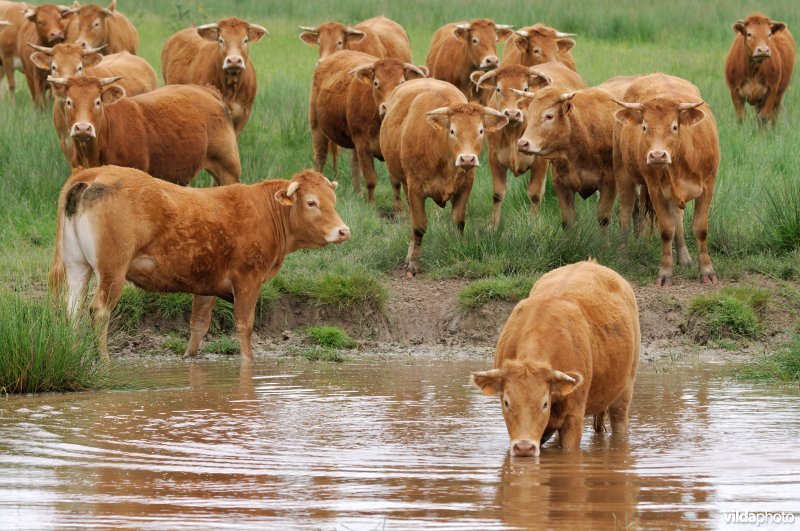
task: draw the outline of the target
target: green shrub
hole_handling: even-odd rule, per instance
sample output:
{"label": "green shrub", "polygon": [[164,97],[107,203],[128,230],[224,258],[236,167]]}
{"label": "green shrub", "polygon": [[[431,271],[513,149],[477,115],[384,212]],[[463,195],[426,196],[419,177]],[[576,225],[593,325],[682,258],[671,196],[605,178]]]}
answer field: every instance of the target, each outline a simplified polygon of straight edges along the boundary
{"label": "green shrub", "polygon": [[239,340],[226,336],[221,336],[205,342],[202,347],[202,351],[206,353],[211,353],[227,355],[236,354],[240,352]]}
{"label": "green shrub", "polygon": [[348,349],[355,348],[357,344],[345,331],[333,326],[316,326],[307,329],[307,337],[312,344],[333,349]]}
{"label": "green shrub", "polygon": [[161,344],[162,348],[166,349],[174,354],[181,355],[185,353],[188,345],[187,341],[178,337],[170,336],[165,339]]}
{"label": "green shrub", "polygon": [[461,291],[459,295],[459,305],[462,311],[472,310],[480,307],[490,301],[496,300],[514,302],[519,301],[527,297],[536,278],[528,276],[521,276],[509,277],[503,276],[474,281]]}
{"label": "green shrub", "polygon": [[759,380],[800,381],[800,336],[796,335],[788,346],[780,352],[761,356],[751,363],[739,367],[733,372],[737,378],[749,380]]}
{"label": "green shrub", "polygon": [[755,339],[760,331],[760,321],[765,317],[766,305],[770,295],[768,291],[749,287],[737,287],[735,288],[725,288],[715,293],[696,297],[691,301],[688,308],[690,323],[694,329],[694,338],[702,343],[712,340],[743,338]]}
{"label": "green shrub", "polygon": [[350,356],[338,350],[320,346],[314,346],[310,348],[302,348],[292,347],[286,351],[285,356],[302,358],[308,361],[318,361],[340,363],[351,360]]}

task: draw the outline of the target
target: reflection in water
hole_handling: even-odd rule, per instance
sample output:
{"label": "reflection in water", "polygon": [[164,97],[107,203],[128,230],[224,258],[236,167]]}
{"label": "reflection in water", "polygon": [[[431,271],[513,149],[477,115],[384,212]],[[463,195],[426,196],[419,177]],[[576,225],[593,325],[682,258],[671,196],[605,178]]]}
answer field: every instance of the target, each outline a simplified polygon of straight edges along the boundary
{"label": "reflection in water", "polygon": [[191,363],[151,370],[159,390],[17,397],[0,400],[0,521],[9,526],[197,527],[214,523],[235,526],[354,528],[407,527],[601,529],[649,528],[715,528],[723,525],[722,511],[798,511],[800,466],[800,392],[795,388],[742,385],[710,379],[706,371],[674,371],[666,375],[640,371],[627,439],[594,434],[587,425],[581,451],[568,453],[546,445],[539,460],[508,458],[506,429],[494,399],[481,396],[468,382],[469,373],[486,365],[484,361],[416,361],[414,365],[359,364],[337,365],[265,361],[252,367],[223,363]]}

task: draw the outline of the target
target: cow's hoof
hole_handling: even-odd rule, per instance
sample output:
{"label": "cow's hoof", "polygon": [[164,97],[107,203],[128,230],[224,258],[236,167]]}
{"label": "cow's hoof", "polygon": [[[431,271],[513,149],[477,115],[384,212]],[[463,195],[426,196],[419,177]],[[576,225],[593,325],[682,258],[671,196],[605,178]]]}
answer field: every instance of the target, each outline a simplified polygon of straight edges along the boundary
{"label": "cow's hoof", "polygon": [[701,274],[701,282],[704,284],[718,284],[719,280],[717,276],[714,272],[709,272],[711,273],[705,273]]}
{"label": "cow's hoof", "polygon": [[670,275],[659,275],[655,282],[655,286],[662,287],[666,288],[671,286],[672,284],[672,276]]}
{"label": "cow's hoof", "polygon": [[183,354],[182,358],[184,359],[195,358],[197,354],[196,352],[192,353],[192,352],[187,351]]}
{"label": "cow's hoof", "polygon": [[409,279],[413,278],[420,273],[420,269],[418,265],[415,261],[410,261],[406,263],[406,274]]}

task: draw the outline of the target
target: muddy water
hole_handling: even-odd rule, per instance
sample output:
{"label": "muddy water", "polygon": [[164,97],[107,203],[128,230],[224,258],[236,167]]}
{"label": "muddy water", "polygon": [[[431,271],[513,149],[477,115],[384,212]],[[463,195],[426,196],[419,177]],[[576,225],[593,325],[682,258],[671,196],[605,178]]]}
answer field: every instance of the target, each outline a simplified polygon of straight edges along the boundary
{"label": "muddy water", "polygon": [[738,384],[709,378],[706,369],[672,370],[663,375],[644,369],[638,380],[628,442],[585,432],[582,451],[570,454],[546,447],[539,461],[507,457],[507,436],[496,400],[479,395],[466,381],[469,371],[486,367],[483,361],[415,361],[406,363],[326,365],[263,361],[242,375],[237,364],[225,362],[185,364],[149,370],[157,390],[18,397],[0,399],[0,521],[3,527],[197,528],[213,525],[224,527],[355,529],[408,528],[550,528],[554,529],[725,528],[724,511],[800,511],[800,389],[789,387]]}

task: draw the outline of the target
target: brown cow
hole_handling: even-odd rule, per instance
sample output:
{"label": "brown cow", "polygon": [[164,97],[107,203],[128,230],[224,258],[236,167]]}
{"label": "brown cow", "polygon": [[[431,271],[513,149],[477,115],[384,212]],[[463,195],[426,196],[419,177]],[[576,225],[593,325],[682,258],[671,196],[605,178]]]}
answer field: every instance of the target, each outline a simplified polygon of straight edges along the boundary
{"label": "brown cow", "polygon": [[235,132],[218,92],[213,87],[180,85],[163,87],[148,93],[128,98],[121,87],[112,84],[119,78],[72,77],[67,79],[49,78],[58,98],[63,98],[73,146],[68,161],[73,166],[94,167],[106,164],[116,164],[137,168],[161,179],[180,184],[188,184],[203,168],[209,171],[218,185],[238,182],[241,170]]}
{"label": "brown cow", "polygon": [[82,5],[71,9],[75,14],[75,22],[71,25],[69,40],[85,48],[103,48],[103,54],[114,54],[126,51],[134,55],[138,53],[138,32],[130,20],[116,9],[116,0],[112,1],[106,8],[93,4]]}
{"label": "brown cow", "polygon": [[78,172],[71,177],[62,189],[59,202],[60,229],[57,236],[57,254],[50,273],[51,285],[56,293],[66,292],[68,308],[72,316],[78,313],[93,272],[97,277],[97,289],[91,305],[101,329],[101,352],[108,359],[107,335],[108,319],[127,279],[144,290],[163,292],[187,292],[195,294],[190,325],[191,335],[186,355],[195,356],[209,326],[216,296],[233,302],[243,362],[252,362],[251,335],[255,308],[261,285],[276,274],[288,253],[304,248],[317,248],[349,239],[350,231],[336,212],[335,184],[310,169],[294,175],[291,181],[279,180],[202,189],[179,186],[155,179],[137,169],[105,166]]}
{"label": "brown cow", "polygon": [[625,93],[624,100],[617,102],[624,107],[616,112],[617,123],[614,132],[613,161],[617,177],[617,189],[620,200],[620,227],[623,234],[627,232],[635,204],[637,186],[645,185],[657,218],[662,240],[662,259],[656,284],[665,287],[671,285],[673,272],[672,243],[674,238],[679,264],[690,265],[691,260],[684,238],[684,208],[688,201],[695,200],[692,227],[697,241],[700,277],[703,283],[718,283],[718,278],[714,271],[707,248],[708,218],[720,157],[718,134],[714,116],[704,103],[697,88],[686,80],[659,73],[636,78]]}
{"label": "brown cow", "polygon": [[616,193],[616,184],[613,165],[613,135],[615,124],[614,114],[618,108],[613,99],[613,94],[601,88],[595,88],[573,91],[564,87],[553,85],[529,95],[532,99],[527,110],[527,127],[517,144],[522,153],[535,155],[551,161],[554,165],[553,183],[560,205],[563,226],[573,225],[575,216],[574,196],[577,192],[585,199],[599,191],[596,217],[602,227],[609,223]]}
{"label": "brown cow", "polygon": [[394,58],[382,59],[360,52],[343,50],[334,54],[319,64],[314,74],[309,109],[309,117],[314,147],[315,169],[321,173],[326,163],[329,142],[347,148],[354,148],[356,156],[351,168],[355,193],[361,193],[359,167],[364,177],[370,202],[374,202],[374,192],[378,178],[375,171],[373,157],[383,158],[380,150],[379,133],[382,117],[385,112],[385,103],[394,88],[408,79],[425,78],[428,70]]}
{"label": "brown cow", "polygon": [[407,32],[402,26],[384,16],[378,16],[362,22],[353,27],[347,26],[338,22],[327,22],[316,27],[298,26],[302,31],[299,38],[307,44],[319,46],[319,61],[340,50],[349,50],[362,52],[378,58],[395,58],[407,63],[411,62],[411,47]]}
{"label": "brown cow", "polygon": [[470,77],[473,71],[494,69],[498,66],[497,43],[510,37],[513,33],[509,25],[496,24],[490,19],[475,19],[469,22],[450,23],[437,30],[433,36],[429,53],[426,62],[431,77],[452,83],[467,96],[469,100],[475,100],[479,97],[474,91]]}
{"label": "brown cow", "polygon": [[558,430],[560,448],[567,450],[579,450],[585,415],[595,415],[595,431],[603,431],[604,411],[609,410],[614,435],[624,435],[627,430],[629,405],[632,398],[640,351],[640,328],[636,298],[628,282],[615,272],[592,261],[586,261],[558,268],[541,277],[532,288],[528,298],[517,304],[505,325],[498,342],[492,370],[472,374],[472,380],[485,394],[499,396],[510,439],[510,455],[515,456],[540,456],[540,447]]}
{"label": "brown cow", "polygon": [[166,84],[188,84],[213,85],[221,92],[224,102],[233,119],[234,126],[238,137],[249,119],[256,94],[257,83],[255,69],[249,57],[249,45],[270,33],[263,27],[237,18],[227,18],[211,24],[182,30],[170,37],[164,45],[161,55],[162,74]]}
{"label": "brown cow", "polygon": [[[75,76],[85,76],[101,78],[123,77],[115,83],[124,89],[126,96],[134,96],[157,89],[157,80],[155,71],[144,59],[126,52],[104,56],[100,55],[99,49],[86,49],[76,44],[65,44],[61,43],[52,48],[33,46],[37,51],[30,56],[37,67],[55,78],[67,78]],[[65,100],[56,99],[53,109],[53,122],[60,141],[62,151],[69,160],[72,145],[69,126],[66,119]]]}
{"label": "brown cow", "polygon": [[16,82],[13,70],[23,71],[21,61],[17,54],[17,37],[19,29],[27,20],[24,15],[25,11],[32,8],[30,4],[0,0],[0,64],[3,68],[0,72],[0,84],[4,76],[8,80],[9,92],[13,95],[16,88]]}
{"label": "brown cow", "polygon": [[45,4],[26,10],[24,15],[27,20],[19,29],[17,36],[16,50],[16,56],[20,58],[29,89],[34,102],[39,108],[44,108],[45,104],[44,94],[49,88],[47,81],[47,74],[40,71],[30,57],[33,52],[28,45],[52,46],[65,40],[70,11],[67,7],[50,4]]}
{"label": "brown cow", "polygon": [[577,35],[572,33],[563,33],[540,23],[515,31],[505,48],[504,57],[501,64],[506,65],[519,64],[525,66],[533,66],[553,62],[560,62],[572,70],[577,71],[575,62],[570,51],[575,46],[575,41],[570,38]]}
{"label": "brown cow", "polygon": [[733,27],[736,37],[727,56],[725,67],[726,80],[739,122],[743,122],[745,115],[744,101],[756,107],[758,120],[763,125],[770,119],[774,125],[781,108],[783,95],[789,84],[794,66],[795,44],[792,34],[783,22],[776,22],[761,14],[750,14],[745,21],[738,21]]}
{"label": "brown cow", "polygon": [[516,177],[530,170],[528,193],[531,204],[531,214],[536,217],[544,192],[548,163],[546,159],[523,153],[518,150],[518,141],[526,127],[525,112],[528,102],[524,95],[527,91],[536,90],[554,83],[571,91],[585,87],[585,83],[579,75],[560,63],[546,63],[533,68],[520,65],[509,65],[487,72],[477,71],[470,75],[478,90],[482,90],[488,93],[488,106],[502,112],[509,120],[509,124],[500,131],[488,134],[489,152],[489,163],[493,178],[493,208],[491,222],[495,228],[500,224],[501,206],[507,187],[507,173],[510,169]]}
{"label": "brown cow", "polygon": [[449,200],[452,205],[452,218],[459,231],[463,234],[467,201],[472,188],[475,172],[484,141],[484,133],[499,130],[508,123],[508,118],[497,111],[474,103],[467,103],[466,96],[450,83],[432,79],[410,80],[395,89],[391,96],[380,132],[380,147],[386,161],[394,191],[395,204],[399,203],[400,186],[405,186],[412,225],[412,235],[406,262],[408,276],[418,274],[422,240],[427,227],[425,200],[430,197],[442,208]]}

